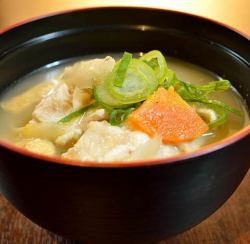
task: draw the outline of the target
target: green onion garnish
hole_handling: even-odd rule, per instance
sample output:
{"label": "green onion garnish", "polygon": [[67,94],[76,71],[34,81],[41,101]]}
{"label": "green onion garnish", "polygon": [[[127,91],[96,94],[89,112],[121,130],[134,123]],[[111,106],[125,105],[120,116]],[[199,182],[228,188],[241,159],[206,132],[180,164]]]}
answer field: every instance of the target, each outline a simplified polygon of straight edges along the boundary
{"label": "green onion garnish", "polygon": [[124,80],[125,79],[128,68],[130,61],[132,58],[132,54],[127,52],[124,52],[123,57],[121,59],[117,68],[113,84],[117,87],[122,87]]}

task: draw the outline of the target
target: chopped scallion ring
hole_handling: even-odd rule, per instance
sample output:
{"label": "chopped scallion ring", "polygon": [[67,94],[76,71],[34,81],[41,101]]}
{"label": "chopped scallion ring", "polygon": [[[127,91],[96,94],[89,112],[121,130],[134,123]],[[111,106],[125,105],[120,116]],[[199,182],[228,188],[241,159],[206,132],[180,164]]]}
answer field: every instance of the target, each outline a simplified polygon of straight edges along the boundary
{"label": "chopped scallion ring", "polygon": [[154,50],[147,53],[140,57],[140,60],[144,62],[148,65],[155,71],[159,86],[160,85],[162,85],[167,76],[168,68],[167,69],[167,64],[165,58],[161,52],[157,50]]}

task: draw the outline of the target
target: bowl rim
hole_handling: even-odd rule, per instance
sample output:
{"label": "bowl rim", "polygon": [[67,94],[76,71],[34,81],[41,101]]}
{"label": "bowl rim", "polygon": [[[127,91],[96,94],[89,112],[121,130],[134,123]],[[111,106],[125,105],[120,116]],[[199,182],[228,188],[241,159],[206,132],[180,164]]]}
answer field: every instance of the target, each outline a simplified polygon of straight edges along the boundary
{"label": "bowl rim", "polygon": [[[214,143],[204,146],[193,152],[185,153],[181,153],[177,155],[165,158],[147,160],[125,161],[107,161],[103,162],[91,161],[85,161],[69,159],[65,159],[58,156],[49,156],[36,153],[27,150],[3,139],[0,139],[0,147],[4,148],[18,154],[45,162],[67,166],[95,168],[125,168],[144,167],[160,165],[183,163],[187,160],[200,157],[222,149],[233,144],[250,135],[250,124],[249,124],[232,135]],[[53,12],[26,19],[2,29],[0,29],[0,36],[26,24],[38,21],[46,18],[64,14],[91,10],[114,9],[126,9],[143,10],[154,11],[169,12],[194,17],[198,19],[218,25],[236,33],[250,41],[250,34],[245,33],[227,24],[202,16],[182,11],[165,9],[157,7],[145,6],[90,6],[79,8]]]}
{"label": "bowl rim", "polygon": [[106,6],[104,5],[102,6],[89,6],[76,8],[72,8],[64,10],[54,11],[36,16],[31,17],[17,22],[5,27],[5,28],[0,29],[0,35],[4,34],[9,31],[27,24],[47,18],[55,16],[60,15],[71,13],[91,10],[104,9],[128,9],[143,10],[147,10],[165,12],[170,12],[184,15],[194,17],[198,19],[204,20],[215,24],[228,29],[236,33],[250,41],[250,33],[243,32],[243,31],[236,28],[224,22],[220,22],[219,20],[215,20],[211,18],[192,13],[189,13],[184,11],[171,9],[165,9],[160,7],[154,6],[143,6],[135,5],[131,6],[123,5],[110,5]]}

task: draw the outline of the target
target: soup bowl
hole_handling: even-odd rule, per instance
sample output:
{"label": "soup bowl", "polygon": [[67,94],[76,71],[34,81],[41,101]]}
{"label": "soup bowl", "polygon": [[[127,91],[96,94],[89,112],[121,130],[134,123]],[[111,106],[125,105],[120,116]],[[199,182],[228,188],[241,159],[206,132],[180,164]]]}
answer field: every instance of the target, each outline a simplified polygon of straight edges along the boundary
{"label": "soup bowl", "polygon": [[[250,125],[232,136],[194,152],[165,159],[147,161],[102,163],[92,162],[81,162],[38,155],[19,148],[5,141],[0,140],[0,191],[20,212],[39,225],[53,232],[84,243],[150,243],[184,231],[196,225],[213,213],[230,197],[242,180],[249,168]],[[209,70],[222,77],[229,79],[250,106],[250,52],[250,44],[248,38],[224,26],[206,19],[182,13],[164,10],[121,7],[109,7],[107,8],[91,8],[61,13],[28,22],[2,32],[0,36],[0,90],[3,91],[21,77],[47,64],[73,57],[102,53],[127,51],[136,52],[158,49],[169,55],[198,65]]]}

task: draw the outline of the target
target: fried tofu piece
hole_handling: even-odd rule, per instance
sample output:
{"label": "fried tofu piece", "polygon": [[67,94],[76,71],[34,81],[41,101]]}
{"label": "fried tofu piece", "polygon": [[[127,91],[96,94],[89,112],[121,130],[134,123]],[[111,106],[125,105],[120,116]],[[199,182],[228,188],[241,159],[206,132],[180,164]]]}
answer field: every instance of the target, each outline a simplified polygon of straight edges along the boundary
{"label": "fried tofu piece", "polygon": [[54,123],[50,122],[43,122],[41,123],[30,121],[28,124],[23,127],[16,129],[17,135],[23,138],[38,138],[53,141],[55,141],[57,137],[61,136],[62,135],[66,132],[67,128],[67,127],[61,124]]}
{"label": "fried tofu piece", "polygon": [[34,108],[39,102],[42,98],[46,96],[55,86],[55,84],[49,81],[45,81],[36,85],[28,90],[7,100],[2,102],[1,105],[2,109],[6,112],[11,114],[9,115],[13,117],[12,121],[13,120],[18,126],[22,125],[26,123],[30,120],[32,116],[32,112]]}
{"label": "fried tofu piece", "polygon": [[26,149],[35,153],[41,154],[53,156],[51,155],[57,155],[56,148],[52,142],[50,141],[38,138],[34,139],[27,139],[22,140],[16,144],[23,147]]}
{"label": "fried tofu piece", "polygon": [[12,98],[2,102],[1,106],[4,110],[8,112],[17,114],[18,113],[23,113],[28,109],[33,106],[34,107],[41,99],[43,97],[55,86],[52,82],[48,81],[46,81],[34,86],[28,90],[16,96],[12,97]]}

